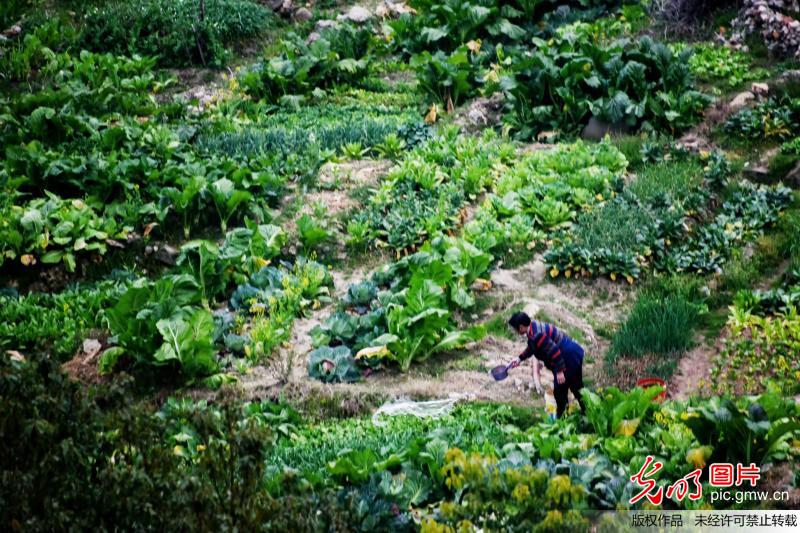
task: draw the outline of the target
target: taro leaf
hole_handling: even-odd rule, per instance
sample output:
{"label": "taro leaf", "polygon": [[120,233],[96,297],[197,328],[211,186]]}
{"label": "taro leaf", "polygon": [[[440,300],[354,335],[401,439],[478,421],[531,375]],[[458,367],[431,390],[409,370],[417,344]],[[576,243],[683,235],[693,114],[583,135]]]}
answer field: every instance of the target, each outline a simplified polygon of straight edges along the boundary
{"label": "taro leaf", "polygon": [[27,209],[20,220],[20,222],[25,230],[31,233],[37,234],[41,233],[44,226],[44,219],[41,212],[37,209]]}
{"label": "taro leaf", "polygon": [[124,348],[117,346],[106,349],[100,356],[98,362],[98,372],[102,375],[110,374],[121,356],[125,353]]}
{"label": "taro leaf", "polygon": [[467,290],[462,286],[455,284],[451,284],[451,300],[459,307],[463,309],[471,307],[475,304],[475,300],[468,290]]}
{"label": "taro leaf", "polygon": [[270,259],[277,256],[280,252],[281,248],[286,244],[288,238],[284,230],[279,226],[268,224],[258,225],[253,240],[254,241],[252,247],[253,253],[265,259]]}
{"label": "taro leaf", "polygon": [[502,34],[512,40],[519,40],[525,37],[526,31],[522,28],[512,23],[507,18],[503,18],[488,27],[488,30],[491,35],[496,36]]}
{"label": "taro leaf", "polygon": [[307,214],[303,214],[297,221],[296,224],[300,239],[304,247],[309,248],[314,248],[330,237],[330,233],[317,221],[312,218]]}
{"label": "taro leaf", "polygon": [[45,136],[50,128],[49,123],[56,115],[55,109],[48,107],[39,107],[32,112],[27,120],[27,124],[33,134],[40,138]]}
{"label": "taro leaf", "polygon": [[436,42],[448,35],[447,27],[437,28],[427,27],[423,28],[420,34],[424,40],[428,43]]}
{"label": "taro leaf", "polygon": [[164,319],[158,321],[156,325],[164,340],[163,344],[156,352],[153,357],[157,363],[167,363],[174,360],[179,363],[184,373],[191,377],[204,376],[216,371],[217,365],[214,359],[215,351],[213,343],[214,322],[211,313],[204,309],[199,309],[187,320],[182,318]]}

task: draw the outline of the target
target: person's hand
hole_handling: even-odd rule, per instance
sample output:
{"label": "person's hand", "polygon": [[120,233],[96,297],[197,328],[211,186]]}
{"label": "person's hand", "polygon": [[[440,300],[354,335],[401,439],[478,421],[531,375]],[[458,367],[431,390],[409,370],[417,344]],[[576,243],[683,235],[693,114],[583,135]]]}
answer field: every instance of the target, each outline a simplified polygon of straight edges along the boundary
{"label": "person's hand", "polygon": [[521,362],[518,357],[517,359],[512,360],[510,364],[508,366],[509,369],[513,369],[518,367],[521,363]]}
{"label": "person's hand", "polygon": [[565,375],[563,371],[561,371],[557,373],[556,378],[558,384],[563,385],[566,381]]}

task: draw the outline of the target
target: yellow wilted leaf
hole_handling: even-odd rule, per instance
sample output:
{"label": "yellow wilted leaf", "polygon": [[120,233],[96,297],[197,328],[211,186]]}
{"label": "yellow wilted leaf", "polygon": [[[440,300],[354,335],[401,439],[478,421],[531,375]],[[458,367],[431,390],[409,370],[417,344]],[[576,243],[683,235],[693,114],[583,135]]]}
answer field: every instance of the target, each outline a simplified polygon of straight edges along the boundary
{"label": "yellow wilted leaf", "polygon": [[72,201],[72,205],[77,209],[82,209],[86,207],[85,203],[81,200],[79,199],[75,199],[73,200]]}
{"label": "yellow wilted leaf", "polygon": [[569,279],[572,275],[572,271],[570,270],[566,270],[565,273],[565,277]]}
{"label": "yellow wilted leaf", "polygon": [[436,104],[432,104],[429,110],[424,119],[425,124],[433,124],[437,121],[438,109]]}
{"label": "yellow wilted leaf", "polygon": [[687,452],[686,457],[687,462],[697,468],[704,468],[708,459],[711,456],[712,450],[710,446],[703,446],[691,449]]}
{"label": "yellow wilted leaf", "polygon": [[173,449],[173,454],[181,457],[185,456],[185,454],[183,446],[179,445],[175,445]]}
{"label": "yellow wilted leaf", "polygon": [[476,54],[480,51],[481,45],[482,43],[480,39],[476,40],[470,40],[470,41],[466,43],[467,48],[474,54]]}
{"label": "yellow wilted leaf", "polygon": [[25,254],[20,257],[21,262],[24,266],[28,266],[36,264],[36,257],[31,254]]}
{"label": "yellow wilted leaf", "polygon": [[376,346],[374,347],[368,347],[361,350],[356,354],[355,359],[360,359],[381,358],[390,356],[392,354],[386,346]]}
{"label": "yellow wilted leaf", "polygon": [[640,422],[640,418],[633,419],[626,419],[622,420],[616,429],[615,434],[629,437],[633,435],[636,431]]}
{"label": "yellow wilted leaf", "polygon": [[612,281],[616,281],[617,277],[617,275],[616,273],[612,273],[611,272],[610,277]]}
{"label": "yellow wilted leaf", "polygon": [[550,271],[550,273],[551,277],[555,278],[556,277],[559,275],[559,271],[557,268],[553,267]]}
{"label": "yellow wilted leaf", "polygon": [[603,201],[603,195],[599,193],[594,197],[599,201]]}
{"label": "yellow wilted leaf", "polygon": [[626,279],[629,284],[633,284],[634,283],[634,279],[631,275],[627,275],[626,278]]}

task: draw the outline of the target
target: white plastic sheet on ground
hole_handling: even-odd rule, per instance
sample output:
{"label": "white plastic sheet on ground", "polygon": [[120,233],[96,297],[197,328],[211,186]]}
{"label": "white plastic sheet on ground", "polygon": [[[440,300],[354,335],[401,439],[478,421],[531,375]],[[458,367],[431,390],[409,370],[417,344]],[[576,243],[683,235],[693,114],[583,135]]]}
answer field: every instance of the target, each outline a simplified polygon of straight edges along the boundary
{"label": "white plastic sheet on ground", "polygon": [[372,417],[373,424],[377,426],[382,426],[386,424],[380,420],[381,415],[387,416],[410,415],[420,418],[439,418],[449,413],[453,408],[456,403],[462,399],[460,395],[444,399],[424,401],[414,401],[405,399],[401,399],[385,403],[376,410]]}

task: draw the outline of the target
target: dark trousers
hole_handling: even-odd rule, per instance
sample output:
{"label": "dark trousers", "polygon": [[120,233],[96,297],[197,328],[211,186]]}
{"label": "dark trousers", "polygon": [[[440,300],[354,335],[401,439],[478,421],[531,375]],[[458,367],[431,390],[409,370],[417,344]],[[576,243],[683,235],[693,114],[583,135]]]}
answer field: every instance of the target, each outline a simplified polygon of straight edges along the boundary
{"label": "dark trousers", "polygon": [[579,403],[582,413],[585,413],[585,406],[582,398],[581,391],[583,387],[582,372],[582,365],[578,365],[576,369],[565,372],[566,382],[562,385],[555,382],[554,387],[554,395],[557,407],[557,417],[561,418],[568,404],[568,392],[571,391]]}

